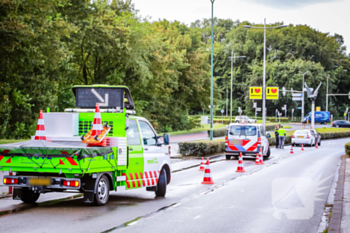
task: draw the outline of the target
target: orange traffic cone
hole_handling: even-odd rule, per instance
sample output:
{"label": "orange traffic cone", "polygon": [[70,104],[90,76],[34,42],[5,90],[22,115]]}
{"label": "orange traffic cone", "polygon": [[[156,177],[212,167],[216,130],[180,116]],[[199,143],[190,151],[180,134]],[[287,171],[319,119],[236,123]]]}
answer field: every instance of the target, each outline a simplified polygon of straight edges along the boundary
{"label": "orange traffic cone", "polygon": [[236,172],[245,172],[243,162],[242,153],[240,153],[239,157],[238,166]]}
{"label": "orange traffic cone", "polygon": [[291,145],[291,147],[290,154],[294,154],[293,149],[293,145]]}
{"label": "orange traffic cone", "polygon": [[263,165],[264,164],[263,159],[262,150],[260,145],[259,151],[260,161],[259,160],[260,165]]}
{"label": "orange traffic cone", "polygon": [[304,148],[302,143],[301,151],[304,151]]}
{"label": "orange traffic cone", "polygon": [[210,168],[209,159],[207,159],[206,166],[205,170],[204,177],[202,184],[214,184],[214,183],[211,177]]}
{"label": "orange traffic cone", "polygon": [[256,155],[256,158],[255,165],[260,165],[260,156],[258,152]]}
{"label": "orange traffic cone", "polygon": [[102,123],[99,105],[97,102],[96,106],[94,119],[92,128],[86,135],[82,135],[81,139],[83,143],[87,143],[89,147],[90,146],[107,146],[107,141],[105,137],[111,128],[106,121],[105,125],[102,125]]}
{"label": "orange traffic cone", "polygon": [[318,149],[318,142],[314,143],[316,144],[315,148]]}
{"label": "orange traffic cone", "polygon": [[200,166],[199,171],[205,171],[204,162],[203,161],[203,157],[202,157]]}
{"label": "orange traffic cone", "polygon": [[45,127],[44,123],[43,114],[42,110],[40,110],[38,121],[35,137],[35,140],[46,140]]}

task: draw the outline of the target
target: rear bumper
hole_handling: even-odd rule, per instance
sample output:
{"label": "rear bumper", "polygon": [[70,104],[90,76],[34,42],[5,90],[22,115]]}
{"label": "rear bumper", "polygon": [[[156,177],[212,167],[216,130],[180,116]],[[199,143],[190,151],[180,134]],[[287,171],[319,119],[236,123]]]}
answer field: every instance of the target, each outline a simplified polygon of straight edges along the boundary
{"label": "rear bumper", "polygon": [[[78,178],[73,178],[51,177],[51,185],[44,186],[40,185],[37,186],[29,185],[29,180],[30,178],[34,178],[36,177],[24,176],[5,176],[2,178],[7,179],[17,179],[18,181],[18,183],[17,184],[13,183],[9,184],[2,184],[6,186],[21,187],[43,187],[46,189],[68,189],[79,190],[81,186],[81,180]],[[65,186],[63,185],[63,181],[79,181],[79,186],[75,187],[69,186]]]}
{"label": "rear bumper", "polygon": [[292,137],[292,144],[311,144],[312,142],[312,140],[310,139],[293,139]]}
{"label": "rear bumper", "polygon": [[[242,156],[247,156],[256,157],[256,154],[259,152],[242,152]],[[240,152],[227,152],[226,150],[225,155],[238,156],[239,156]]]}

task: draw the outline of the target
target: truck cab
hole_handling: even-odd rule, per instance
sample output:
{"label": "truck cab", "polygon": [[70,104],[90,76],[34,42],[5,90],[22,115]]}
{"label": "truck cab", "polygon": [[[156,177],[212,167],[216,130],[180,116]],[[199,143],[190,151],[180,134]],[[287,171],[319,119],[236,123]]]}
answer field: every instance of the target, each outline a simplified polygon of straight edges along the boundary
{"label": "truck cab", "polygon": [[[87,86],[74,86],[73,91],[76,98],[76,107],[68,109],[63,112],[44,112],[41,120],[39,116],[37,129],[44,129],[39,135],[45,134],[45,140],[34,140],[38,137],[33,136],[31,141],[0,145],[0,171],[8,171],[15,174],[4,176],[3,185],[14,186],[13,199],[20,199],[24,202],[33,203],[38,199],[40,194],[51,192],[63,192],[69,190],[73,190],[83,193],[85,203],[90,203],[102,206],[108,202],[110,190],[116,192],[138,188],[144,188],[148,191],[154,191],[156,196],[165,196],[167,184],[171,182],[171,169],[169,135],[158,136],[151,123],[145,118],[136,116],[134,104],[128,88],[124,86],[94,85]],[[85,137],[94,131],[94,127],[101,128],[108,128],[103,137],[95,139],[99,140],[99,144],[85,144]]]}

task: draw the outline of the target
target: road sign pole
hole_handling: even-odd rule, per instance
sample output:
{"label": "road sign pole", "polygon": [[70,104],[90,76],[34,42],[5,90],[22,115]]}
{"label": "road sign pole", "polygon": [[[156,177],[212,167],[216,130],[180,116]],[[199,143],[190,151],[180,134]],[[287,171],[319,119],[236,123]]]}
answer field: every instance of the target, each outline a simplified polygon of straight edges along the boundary
{"label": "road sign pole", "polygon": [[265,131],[266,115],[265,109],[266,107],[266,83],[265,85],[266,79],[266,18],[264,18],[264,45],[263,56],[264,60],[263,67],[263,81],[262,96],[263,100],[262,98],[263,104],[262,102],[263,119],[263,128]]}
{"label": "road sign pole", "polygon": [[311,125],[312,129],[316,128],[314,127],[315,121],[315,100],[312,100],[312,123],[311,121],[312,124]]}

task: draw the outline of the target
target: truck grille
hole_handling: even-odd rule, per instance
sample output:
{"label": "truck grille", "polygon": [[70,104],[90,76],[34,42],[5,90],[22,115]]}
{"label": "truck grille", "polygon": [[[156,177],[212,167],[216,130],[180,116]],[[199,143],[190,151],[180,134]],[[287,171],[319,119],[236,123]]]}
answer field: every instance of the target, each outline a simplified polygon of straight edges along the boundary
{"label": "truck grille", "polygon": [[[79,135],[87,134],[92,127],[93,121],[79,121]],[[111,128],[107,135],[108,136],[113,136],[113,121],[109,121],[108,124],[109,124]]]}

